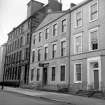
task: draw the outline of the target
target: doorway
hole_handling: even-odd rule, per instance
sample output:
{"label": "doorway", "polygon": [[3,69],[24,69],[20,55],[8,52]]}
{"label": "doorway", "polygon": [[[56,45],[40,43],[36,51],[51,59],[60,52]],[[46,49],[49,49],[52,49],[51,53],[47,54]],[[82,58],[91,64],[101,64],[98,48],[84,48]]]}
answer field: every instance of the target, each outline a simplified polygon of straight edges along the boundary
{"label": "doorway", "polygon": [[99,88],[99,70],[94,70],[94,89],[98,90]]}
{"label": "doorway", "polygon": [[43,85],[46,85],[47,83],[47,67],[45,68],[43,68]]}
{"label": "doorway", "polygon": [[101,57],[92,57],[94,58],[89,58],[87,61],[87,89],[101,90]]}

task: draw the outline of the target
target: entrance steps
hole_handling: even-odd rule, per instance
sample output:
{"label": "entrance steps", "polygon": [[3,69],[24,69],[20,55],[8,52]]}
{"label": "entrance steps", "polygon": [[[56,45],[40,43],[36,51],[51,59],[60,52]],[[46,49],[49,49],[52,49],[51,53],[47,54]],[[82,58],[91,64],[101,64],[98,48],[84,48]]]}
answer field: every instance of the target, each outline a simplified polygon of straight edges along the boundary
{"label": "entrance steps", "polygon": [[74,94],[82,96],[95,97],[100,98],[105,97],[105,95],[102,91],[92,90],[79,90]]}
{"label": "entrance steps", "polygon": [[46,90],[49,91],[47,90],[52,91],[57,91],[58,89],[56,85],[45,85],[47,86],[43,86],[42,89],[42,90]]}

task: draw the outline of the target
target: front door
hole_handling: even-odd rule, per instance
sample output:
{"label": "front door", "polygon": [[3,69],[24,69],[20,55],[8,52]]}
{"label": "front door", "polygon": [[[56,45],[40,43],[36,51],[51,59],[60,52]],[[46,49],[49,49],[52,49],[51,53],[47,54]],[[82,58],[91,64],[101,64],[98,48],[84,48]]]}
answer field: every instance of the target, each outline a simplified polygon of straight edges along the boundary
{"label": "front door", "polygon": [[47,83],[47,68],[43,68],[43,85],[46,85]]}
{"label": "front door", "polygon": [[99,88],[99,70],[94,70],[94,89],[98,90]]}

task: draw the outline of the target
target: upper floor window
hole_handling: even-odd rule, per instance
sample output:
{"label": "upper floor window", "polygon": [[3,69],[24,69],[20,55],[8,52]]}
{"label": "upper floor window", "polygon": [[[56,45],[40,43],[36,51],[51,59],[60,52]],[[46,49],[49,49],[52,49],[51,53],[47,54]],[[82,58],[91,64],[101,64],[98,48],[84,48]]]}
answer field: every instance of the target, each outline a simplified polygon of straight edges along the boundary
{"label": "upper floor window", "polygon": [[23,33],[23,25],[21,25],[20,30],[20,34]]}
{"label": "upper floor window", "polygon": [[97,0],[93,1],[93,2],[90,6],[90,21],[93,21],[97,19],[98,17],[98,0]]}
{"label": "upper floor window", "polygon": [[35,44],[36,40],[35,34],[33,37],[33,44]]}
{"label": "upper floor window", "polygon": [[53,44],[52,54],[52,58],[55,58],[57,50],[57,45],[55,44]]}
{"label": "upper floor window", "polygon": [[19,54],[19,61],[22,60],[22,51],[20,51]]}
{"label": "upper floor window", "polygon": [[49,28],[46,28],[45,33],[45,38],[47,41],[49,33]]}
{"label": "upper floor window", "polygon": [[61,81],[65,81],[65,65],[61,65],[61,72],[60,79]]}
{"label": "upper floor window", "polygon": [[61,44],[61,56],[65,56],[66,54],[66,41],[62,41]]}
{"label": "upper floor window", "polygon": [[29,48],[26,48],[25,51],[25,59],[29,59]]}
{"label": "upper floor window", "polygon": [[30,37],[29,32],[26,37],[26,44],[29,44],[30,40]]}
{"label": "upper floor window", "polygon": [[82,26],[82,10],[80,10],[76,12],[76,27],[78,27]]}
{"label": "upper floor window", "polygon": [[19,34],[21,34],[21,27],[19,27]]}
{"label": "upper floor window", "polygon": [[29,19],[28,24],[28,28],[30,28],[31,24],[30,26],[31,22]]}
{"label": "upper floor window", "polygon": [[45,47],[45,54],[44,57],[46,61],[48,57],[48,47]]}
{"label": "upper floor window", "polygon": [[41,49],[39,49],[38,52],[38,61],[40,61],[41,57]]}
{"label": "upper floor window", "polygon": [[21,47],[20,46],[20,39],[18,39],[17,42],[17,48]]}
{"label": "upper floor window", "polygon": [[15,50],[17,47],[17,40],[15,40]]}
{"label": "upper floor window", "polygon": [[99,44],[98,37],[98,28],[96,28],[91,30],[90,29],[89,40],[89,50],[94,50],[98,49]]}
{"label": "upper floor window", "polygon": [[54,67],[52,67],[52,81],[55,81],[55,74],[56,68]]}
{"label": "upper floor window", "polygon": [[82,33],[75,35],[74,38],[74,53],[77,54],[78,54],[82,52]]}
{"label": "upper floor window", "polygon": [[62,32],[66,32],[67,23],[65,18],[63,21],[62,19]]}
{"label": "upper floor window", "polygon": [[57,24],[54,24],[53,27],[53,36],[56,36],[57,34]]}
{"label": "upper floor window", "polygon": [[22,47],[23,43],[23,37],[21,37],[20,40],[20,47]]}
{"label": "upper floor window", "polygon": [[42,36],[42,32],[39,32],[39,43],[41,40]]}
{"label": "upper floor window", "polygon": [[32,51],[32,64],[35,60],[35,51]]}
{"label": "upper floor window", "polygon": [[82,69],[81,71],[82,67],[81,63],[77,64],[75,64],[74,67],[74,82],[81,82],[82,80],[81,75]]}

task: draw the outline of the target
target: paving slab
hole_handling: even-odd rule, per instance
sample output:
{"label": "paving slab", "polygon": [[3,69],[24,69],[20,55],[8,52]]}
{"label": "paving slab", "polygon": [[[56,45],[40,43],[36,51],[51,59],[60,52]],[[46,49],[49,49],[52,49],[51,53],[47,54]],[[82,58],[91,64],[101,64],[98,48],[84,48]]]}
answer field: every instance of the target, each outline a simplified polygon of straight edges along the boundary
{"label": "paving slab", "polygon": [[43,91],[33,90],[27,89],[17,88],[5,87],[4,91],[5,90],[6,91],[16,92],[21,94],[25,94],[26,95],[35,97],[44,98],[51,100],[63,102],[67,103],[71,103],[75,105],[105,105],[105,100],[100,99],[92,98],[85,97],[72,95],[68,94],[59,93],[49,92]]}

